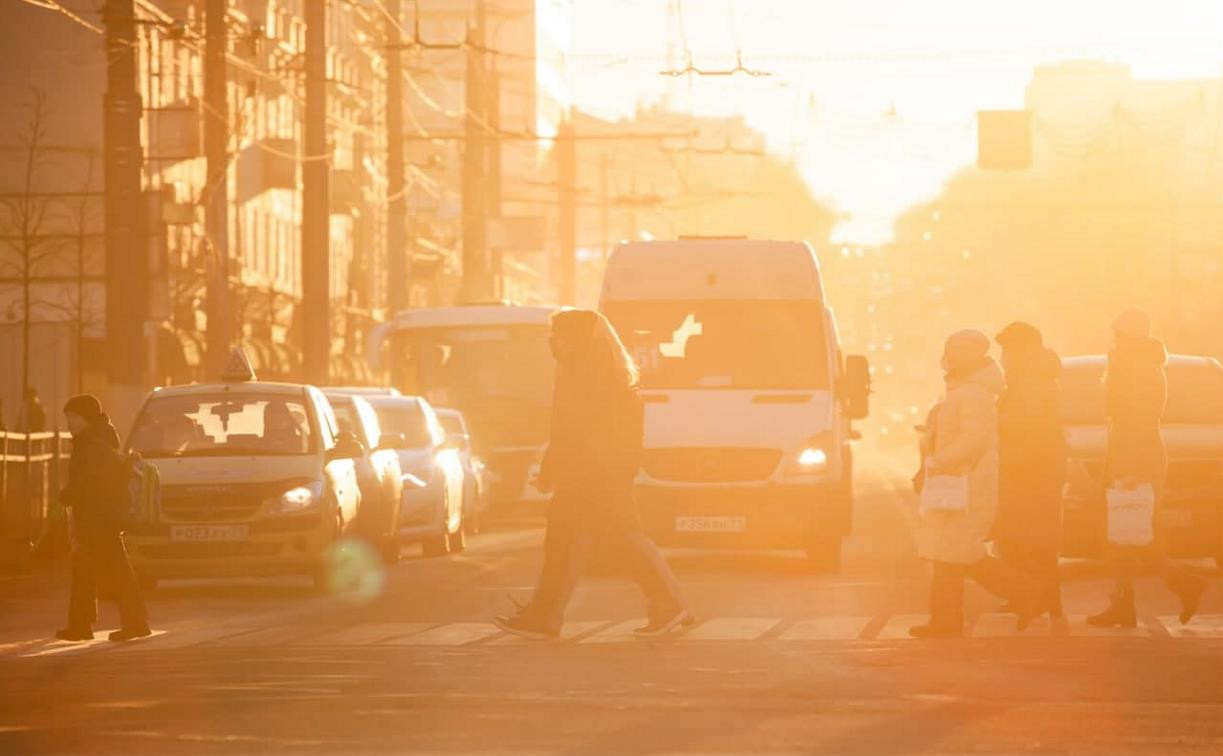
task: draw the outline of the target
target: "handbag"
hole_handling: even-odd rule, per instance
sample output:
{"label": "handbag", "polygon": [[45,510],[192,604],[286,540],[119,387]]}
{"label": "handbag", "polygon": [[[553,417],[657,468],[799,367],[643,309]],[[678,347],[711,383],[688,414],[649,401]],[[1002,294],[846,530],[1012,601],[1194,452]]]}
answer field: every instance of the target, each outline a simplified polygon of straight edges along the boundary
{"label": "handbag", "polygon": [[963,512],[968,509],[969,499],[969,478],[965,475],[931,475],[927,474],[924,479],[921,491],[920,513],[924,514],[928,512]]}
{"label": "handbag", "polygon": [[1108,541],[1114,545],[1129,546],[1143,546],[1151,544],[1154,540],[1154,516],[1155,496],[1153,487],[1149,482],[1133,488],[1110,487],[1106,492]]}

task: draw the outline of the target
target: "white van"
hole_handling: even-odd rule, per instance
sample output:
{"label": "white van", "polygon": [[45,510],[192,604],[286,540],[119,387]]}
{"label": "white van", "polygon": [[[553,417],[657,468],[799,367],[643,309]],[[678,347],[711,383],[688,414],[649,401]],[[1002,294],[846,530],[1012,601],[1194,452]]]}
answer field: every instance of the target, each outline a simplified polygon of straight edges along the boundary
{"label": "white van", "polygon": [[664,545],[805,549],[814,567],[833,570],[839,565],[842,539],[851,530],[853,498],[850,421],[866,416],[871,381],[865,357],[842,357],[833,315],[826,304],[817,260],[810,246],[799,242],[682,238],[678,241],[631,242],[618,245],[609,259],[600,304],[640,366],[646,411],[645,450],[637,488],[642,516],[651,535]]}

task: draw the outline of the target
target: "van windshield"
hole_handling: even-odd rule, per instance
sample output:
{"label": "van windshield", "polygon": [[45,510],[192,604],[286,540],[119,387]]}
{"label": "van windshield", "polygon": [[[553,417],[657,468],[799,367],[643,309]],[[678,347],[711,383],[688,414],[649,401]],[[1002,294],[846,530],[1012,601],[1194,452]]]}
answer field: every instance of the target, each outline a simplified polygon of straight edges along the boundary
{"label": "van windshield", "polygon": [[129,448],[145,457],[260,456],[304,455],[314,452],[314,435],[304,402],[298,397],[223,394],[219,395],[164,396],[151,398],[142,411],[132,431]]}
{"label": "van windshield", "polygon": [[640,368],[643,388],[755,389],[766,390],[812,390],[828,388],[829,382],[823,310],[817,301],[738,300],[693,300],[689,301],[627,301],[606,303],[603,308]]}

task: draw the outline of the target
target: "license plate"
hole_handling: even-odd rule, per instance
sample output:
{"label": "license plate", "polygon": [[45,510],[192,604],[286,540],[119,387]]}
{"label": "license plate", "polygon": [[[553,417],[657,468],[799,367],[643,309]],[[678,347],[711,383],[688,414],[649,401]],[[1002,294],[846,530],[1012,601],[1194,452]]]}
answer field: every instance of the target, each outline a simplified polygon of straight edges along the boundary
{"label": "license plate", "polygon": [[742,516],[682,516],[675,519],[675,531],[680,532],[701,532],[734,533],[746,531],[746,517]]}
{"label": "license plate", "polygon": [[170,531],[171,540],[178,541],[239,541],[246,540],[248,536],[248,527],[244,525],[185,525],[181,526],[173,526]]}

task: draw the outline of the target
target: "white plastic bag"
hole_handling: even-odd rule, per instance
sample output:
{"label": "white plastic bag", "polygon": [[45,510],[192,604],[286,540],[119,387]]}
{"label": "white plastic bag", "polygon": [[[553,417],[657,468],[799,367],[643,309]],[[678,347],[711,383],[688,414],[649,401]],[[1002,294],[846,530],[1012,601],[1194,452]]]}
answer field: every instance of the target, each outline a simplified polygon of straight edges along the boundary
{"label": "white plastic bag", "polygon": [[1108,522],[1108,541],[1114,545],[1131,546],[1146,546],[1154,541],[1153,519],[1154,515],[1155,496],[1152,484],[1147,483],[1130,489],[1112,487],[1108,489],[1106,495]]}
{"label": "white plastic bag", "polygon": [[963,512],[967,510],[969,502],[969,478],[965,476],[937,475],[926,475],[921,492],[921,501],[920,510],[922,514],[939,511],[944,512]]}

